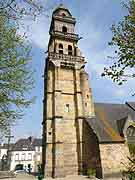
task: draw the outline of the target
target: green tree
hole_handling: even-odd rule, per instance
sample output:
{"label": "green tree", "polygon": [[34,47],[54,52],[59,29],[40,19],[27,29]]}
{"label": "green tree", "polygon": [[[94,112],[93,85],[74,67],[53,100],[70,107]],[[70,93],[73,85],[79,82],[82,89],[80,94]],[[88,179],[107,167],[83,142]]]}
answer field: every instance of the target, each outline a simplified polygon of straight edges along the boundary
{"label": "green tree", "polygon": [[21,26],[25,27],[23,20],[29,18],[34,21],[38,15],[43,15],[48,17],[48,11],[53,8],[46,7],[46,3],[42,3],[43,7],[40,0],[0,0],[0,133],[4,130],[4,132],[8,132],[9,128],[15,121],[23,117],[24,108],[28,107],[33,101],[33,98],[29,96],[34,85],[33,74],[31,63],[32,63],[30,55],[31,47],[26,39],[27,32],[22,36],[18,35],[18,30]]}
{"label": "green tree", "polygon": [[113,47],[115,49],[114,52],[115,53],[114,57],[110,57],[109,60],[112,60],[112,65],[109,66],[104,68],[104,73],[102,73],[102,76],[106,76],[110,77],[113,81],[118,83],[120,86],[124,82],[128,80],[128,78],[135,78],[135,2],[134,0],[130,0],[128,4],[124,4],[124,8],[125,6],[129,14],[125,15],[122,21],[118,23],[118,25],[113,24],[111,29],[113,34],[113,36],[111,42],[109,42],[109,46]]}
{"label": "green tree", "polygon": [[17,30],[14,26],[9,26],[6,21],[5,18],[0,18],[0,126],[2,130],[6,129],[8,125],[10,125],[16,120],[22,117],[23,113],[23,108],[26,107],[31,104],[32,100],[28,94],[31,89],[32,89],[34,81],[33,80],[33,70],[31,70],[30,61],[31,60],[30,55],[30,48],[26,43],[24,40],[25,37],[21,37],[21,36],[17,34]]}
{"label": "green tree", "polygon": [[1,0],[0,3],[0,17],[5,17],[11,20],[11,19],[17,22],[17,20],[19,20],[25,17],[31,17],[35,18],[38,14],[40,14],[43,8],[43,7],[39,1],[40,0]]}
{"label": "green tree", "polygon": [[8,131],[9,126],[13,124],[18,119],[22,118],[23,114],[24,107],[28,107],[32,102],[33,98],[29,96],[34,84],[33,76],[33,72],[31,64],[32,63],[30,55],[31,48],[26,38],[25,34],[22,36],[18,35],[18,30],[23,23],[23,19],[27,18],[31,18],[31,20],[35,20],[35,18],[42,13],[45,12],[44,14],[48,13],[49,8],[43,8],[39,0],[0,0],[0,132],[4,130]]}

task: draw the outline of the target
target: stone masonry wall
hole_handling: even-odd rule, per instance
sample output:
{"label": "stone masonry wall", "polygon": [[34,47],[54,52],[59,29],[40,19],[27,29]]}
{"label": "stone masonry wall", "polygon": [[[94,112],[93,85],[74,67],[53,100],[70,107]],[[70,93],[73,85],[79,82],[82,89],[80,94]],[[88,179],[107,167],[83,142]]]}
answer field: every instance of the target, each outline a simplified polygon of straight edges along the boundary
{"label": "stone masonry wall", "polygon": [[115,144],[101,144],[99,145],[100,149],[101,162],[102,166],[103,173],[104,177],[114,177],[119,175],[125,168],[128,163],[127,155],[128,157],[129,155],[129,151],[127,145],[123,143],[119,143]]}

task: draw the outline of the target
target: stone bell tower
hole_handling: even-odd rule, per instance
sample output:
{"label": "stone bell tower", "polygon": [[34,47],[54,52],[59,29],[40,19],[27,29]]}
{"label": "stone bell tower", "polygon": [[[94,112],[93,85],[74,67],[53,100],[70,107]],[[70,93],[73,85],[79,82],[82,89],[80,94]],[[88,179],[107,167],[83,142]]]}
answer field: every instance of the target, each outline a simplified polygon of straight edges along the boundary
{"label": "stone bell tower", "polygon": [[83,166],[82,149],[83,144],[82,137],[83,137],[82,130],[82,124],[86,117],[90,117],[94,115],[94,110],[92,100],[91,91],[88,84],[88,74],[84,71],[85,60],[82,56],[77,44],[79,37],[75,32],[75,26],[76,20],[72,16],[68,9],[61,5],[53,11],[52,20],[49,33],[50,33],[50,38],[48,46],[48,56],[46,60],[45,72],[44,77],[44,107],[43,130],[43,161],[44,175],[52,177],[60,177],[73,174],[81,174]]}

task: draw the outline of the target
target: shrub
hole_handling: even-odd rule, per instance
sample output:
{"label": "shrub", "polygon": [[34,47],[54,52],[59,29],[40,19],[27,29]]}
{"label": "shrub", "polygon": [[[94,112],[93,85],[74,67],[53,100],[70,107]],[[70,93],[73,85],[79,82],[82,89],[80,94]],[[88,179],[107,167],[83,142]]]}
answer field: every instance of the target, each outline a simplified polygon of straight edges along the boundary
{"label": "shrub", "polygon": [[132,155],[135,155],[135,144],[128,144],[129,150]]}
{"label": "shrub", "polygon": [[89,177],[93,177],[94,176],[95,178],[96,174],[96,170],[91,168],[90,167],[87,171],[88,178]]}

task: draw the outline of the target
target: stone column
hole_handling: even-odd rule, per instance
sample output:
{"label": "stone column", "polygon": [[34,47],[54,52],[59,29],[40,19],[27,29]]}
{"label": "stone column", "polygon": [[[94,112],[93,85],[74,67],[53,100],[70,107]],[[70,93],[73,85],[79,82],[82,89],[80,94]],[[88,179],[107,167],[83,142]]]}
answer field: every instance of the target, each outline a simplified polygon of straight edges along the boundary
{"label": "stone column", "polygon": [[75,121],[76,131],[76,142],[77,140],[76,144],[77,148],[78,166],[78,174],[82,174],[82,129],[83,117],[82,96],[80,86],[80,70],[76,69],[74,70],[75,82],[75,96],[76,112],[76,117]]}
{"label": "stone column", "polygon": [[52,176],[55,177],[63,177],[65,175],[64,172],[64,166],[63,149],[63,137],[61,132],[63,131],[63,121],[62,112],[61,107],[62,109],[62,103],[61,88],[59,82],[60,71],[60,67],[55,66],[54,75],[54,86],[53,103],[53,128],[53,136],[52,140],[53,145],[52,150]]}
{"label": "stone column", "polygon": [[83,100],[83,111],[85,118],[94,116],[95,115],[94,110],[94,105],[93,103],[91,89],[89,87],[89,83],[88,78],[89,80],[88,74],[83,70],[81,73],[81,88]]}

